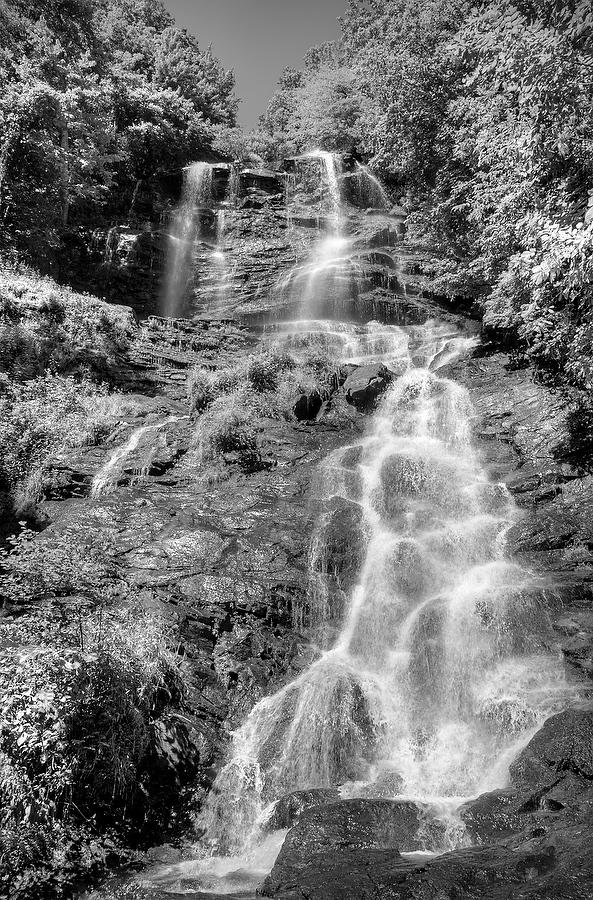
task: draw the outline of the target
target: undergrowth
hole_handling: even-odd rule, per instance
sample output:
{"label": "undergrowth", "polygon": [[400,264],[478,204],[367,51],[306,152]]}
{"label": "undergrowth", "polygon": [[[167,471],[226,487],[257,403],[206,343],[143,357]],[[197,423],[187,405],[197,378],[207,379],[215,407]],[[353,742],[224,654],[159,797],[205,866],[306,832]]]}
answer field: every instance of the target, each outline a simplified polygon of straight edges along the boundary
{"label": "undergrowth", "polygon": [[[81,882],[97,877],[106,865],[129,858],[137,836],[155,818],[155,797],[166,784],[162,761],[175,739],[166,726],[168,709],[180,707],[186,690],[170,624],[146,605],[138,592],[119,579],[113,550],[97,542],[83,547],[71,533],[54,542],[36,538],[25,530],[13,543],[12,551],[2,553],[4,618],[0,622],[0,689],[4,698],[0,715],[0,895],[19,900],[68,897]],[[175,790],[174,759],[170,759],[170,792]],[[154,769],[158,770],[159,784],[154,783]]]}
{"label": "undergrowth", "polygon": [[108,384],[111,373],[135,336],[135,325],[129,311],[105,304],[93,297],[76,293],[23,267],[0,269],[0,492],[18,516],[29,516],[35,504],[45,495],[60,486],[54,463],[67,448],[96,443],[110,426],[123,401],[122,395],[111,391]]}
{"label": "undergrowth", "polygon": [[197,367],[190,372],[187,385],[190,410],[196,424],[194,447],[198,450],[201,463],[217,464],[223,456],[228,461],[237,462],[244,470],[251,471],[264,466],[261,451],[261,439],[266,419],[291,420],[297,397],[316,391],[328,393],[329,385],[337,367],[337,362],[329,348],[313,339],[303,338],[300,345],[289,350],[282,347],[271,347],[241,359],[233,366],[226,366],[215,370]]}

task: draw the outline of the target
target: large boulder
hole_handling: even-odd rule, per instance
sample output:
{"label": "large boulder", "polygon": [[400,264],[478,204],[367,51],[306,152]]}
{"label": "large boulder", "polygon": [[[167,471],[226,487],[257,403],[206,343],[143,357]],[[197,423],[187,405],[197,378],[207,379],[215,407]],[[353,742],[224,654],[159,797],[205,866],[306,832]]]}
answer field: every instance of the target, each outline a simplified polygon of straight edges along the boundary
{"label": "large boulder", "polygon": [[303,812],[311,808],[339,801],[340,797],[338,789],[316,789],[295,791],[282,797],[277,801],[271,814],[266,823],[266,829],[273,830],[291,828],[299,818]]}
{"label": "large boulder", "polygon": [[394,377],[393,373],[382,364],[375,364],[371,365],[358,367],[348,376],[344,384],[344,390],[347,401],[362,410],[370,410],[374,408],[379,397],[389,386]]}
{"label": "large boulder", "polygon": [[510,767],[510,775],[513,786],[519,790],[528,791],[541,791],[556,783],[559,779],[571,774],[589,783],[593,781],[593,710],[569,709],[547,720]]}
{"label": "large boulder", "polygon": [[[463,848],[428,861],[420,859],[405,859],[394,849],[335,850],[303,859],[299,868],[287,869],[277,864],[260,890],[261,895],[282,900],[397,900],[506,900],[547,900],[561,897],[565,900],[586,900],[590,895],[585,892],[589,875],[579,872],[576,878],[556,867],[556,855],[553,847],[515,850],[503,847]],[[574,857],[581,862],[585,861],[583,857]]]}
{"label": "large boulder", "polygon": [[[368,865],[360,851],[389,851],[391,859],[399,859],[399,848],[412,849],[419,845],[415,836],[421,824],[420,810],[414,803],[386,800],[364,799],[350,799],[312,808],[302,813],[295,826],[289,831],[271,874],[264,883],[262,890],[264,896],[274,896],[287,885],[308,884],[308,873],[312,862],[321,864],[321,868],[313,866],[313,880],[320,876],[322,885],[327,862],[333,858],[345,860],[336,868],[336,882],[348,884],[344,876],[353,861],[358,860],[363,869]],[[343,893],[313,894],[310,896],[365,897],[366,893],[353,890],[351,894]],[[293,896],[309,896],[304,892]]]}
{"label": "large boulder", "polygon": [[462,805],[459,812],[471,841],[475,843],[493,843],[518,831],[526,824],[526,817],[519,812],[522,803],[514,790],[500,790],[486,793]]}

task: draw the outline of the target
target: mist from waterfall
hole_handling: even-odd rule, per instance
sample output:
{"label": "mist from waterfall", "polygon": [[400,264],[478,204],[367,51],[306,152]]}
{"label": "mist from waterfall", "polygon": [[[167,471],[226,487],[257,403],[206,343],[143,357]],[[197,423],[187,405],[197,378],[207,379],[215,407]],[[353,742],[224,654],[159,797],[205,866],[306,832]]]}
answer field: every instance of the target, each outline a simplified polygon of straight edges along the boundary
{"label": "mist from waterfall", "polygon": [[194,244],[200,237],[200,211],[212,205],[212,166],[204,162],[195,162],[183,170],[183,181],[181,201],[173,217],[169,238],[163,299],[163,314],[172,317],[178,316],[181,312],[193,266]]}

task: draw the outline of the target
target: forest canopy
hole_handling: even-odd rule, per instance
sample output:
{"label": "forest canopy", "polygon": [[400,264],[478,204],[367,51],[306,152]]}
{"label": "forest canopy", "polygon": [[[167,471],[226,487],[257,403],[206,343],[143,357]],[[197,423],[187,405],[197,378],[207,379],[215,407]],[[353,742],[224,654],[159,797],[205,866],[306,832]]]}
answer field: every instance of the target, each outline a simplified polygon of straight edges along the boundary
{"label": "forest canopy", "polygon": [[225,71],[210,49],[202,49],[195,37],[178,28],[160,0],[2,0],[0,7],[0,219],[13,244],[34,256],[51,244],[52,234],[80,216],[116,218],[128,206],[137,181],[181,166],[210,150],[217,128],[235,125],[236,107],[233,72]]}
{"label": "forest canopy", "polygon": [[544,373],[565,375],[579,387],[593,388],[592,344],[593,340],[593,11],[590,0],[492,0],[486,3],[444,0],[349,0],[339,42],[308,51],[302,70],[287,69],[260,123],[257,146],[270,158],[301,152],[320,142],[328,150],[356,150],[388,185],[394,198],[409,209],[409,236],[429,248],[436,258],[432,274],[433,290],[448,296],[479,298],[488,334],[515,346]]}

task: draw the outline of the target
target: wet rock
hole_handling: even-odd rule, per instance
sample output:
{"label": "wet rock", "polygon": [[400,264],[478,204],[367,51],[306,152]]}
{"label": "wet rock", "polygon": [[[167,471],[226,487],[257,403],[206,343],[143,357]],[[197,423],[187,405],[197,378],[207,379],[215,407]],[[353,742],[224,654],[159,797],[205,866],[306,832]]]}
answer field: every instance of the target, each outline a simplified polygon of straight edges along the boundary
{"label": "wet rock", "polygon": [[344,384],[344,390],[347,400],[361,410],[369,410],[373,409],[379,396],[388,388],[393,378],[393,373],[382,364],[359,367],[348,376]]}
{"label": "wet rock", "polygon": [[324,574],[331,574],[342,589],[346,590],[351,587],[359,572],[364,556],[366,544],[364,525],[364,514],[362,508],[358,503],[336,496],[327,503],[324,515],[325,521],[320,532],[320,536],[313,553],[312,564],[314,569]]}
{"label": "wet rock", "polygon": [[338,790],[334,789],[312,789],[310,790],[296,791],[286,795],[278,800],[270,817],[266,823],[266,829],[272,830],[291,828],[299,818],[303,812],[311,808],[339,801],[340,797]]}
{"label": "wet rock", "polygon": [[566,775],[570,773],[587,782],[593,782],[593,711],[573,709],[561,713],[547,720],[543,726],[511,765],[510,774],[512,784],[519,790],[537,791],[550,786]]}
{"label": "wet rock", "polygon": [[251,192],[261,193],[263,195],[274,195],[282,197],[283,193],[283,184],[282,180],[277,173],[266,169],[243,169],[239,175],[239,197],[249,196]]}
{"label": "wet rock", "polygon": [[286,871],[292,867],[298,867],[313,856],[333,851],[372,849],[391,849],[410,850],[418,847],[418,841],[415,836],[421,821],[419,808],[411,802],[371,799],[344,800],[305,810],[289,832],[275,864]]}
{"label": "wet rock", "polygon": [[[459,850],[445,854],[429,862],[413,858],[404,858],[395,850],[357,850],[328,852],[304,859],[298,867],[284,868],[277,864],[261,889],[262,895],[280,900],[399,900],[501,900],[547,900],[560,897],[564,900],[586,900],[591,867],[583,848],[559,858],[553,845],[515,850],[504,847],[481,847]],[[573,873],[570,869],[570,863],[579,865]]]}
{"label": "wet rock", "polygon": [[476,799],[463,804],[459,811],[461,817],[466,826],[468,835],[473,843],[484,843],[489,844],[520,830],[525,826],[525,815],[521,815],[518,810],[521,804],[516,792],[512,790],[490,792],[483,794]]}
{"label": "wet rock", "polygon": [[304,859],[299,866],[284,866],[278,862],[261,887],[260,892],[262,896],[290,900],[363,900],[393,900],[400,897],[398,887],[405,879],[407,873],[415,870],[412,865],[406,865],[396,849],[339,852],[335,850]]}

